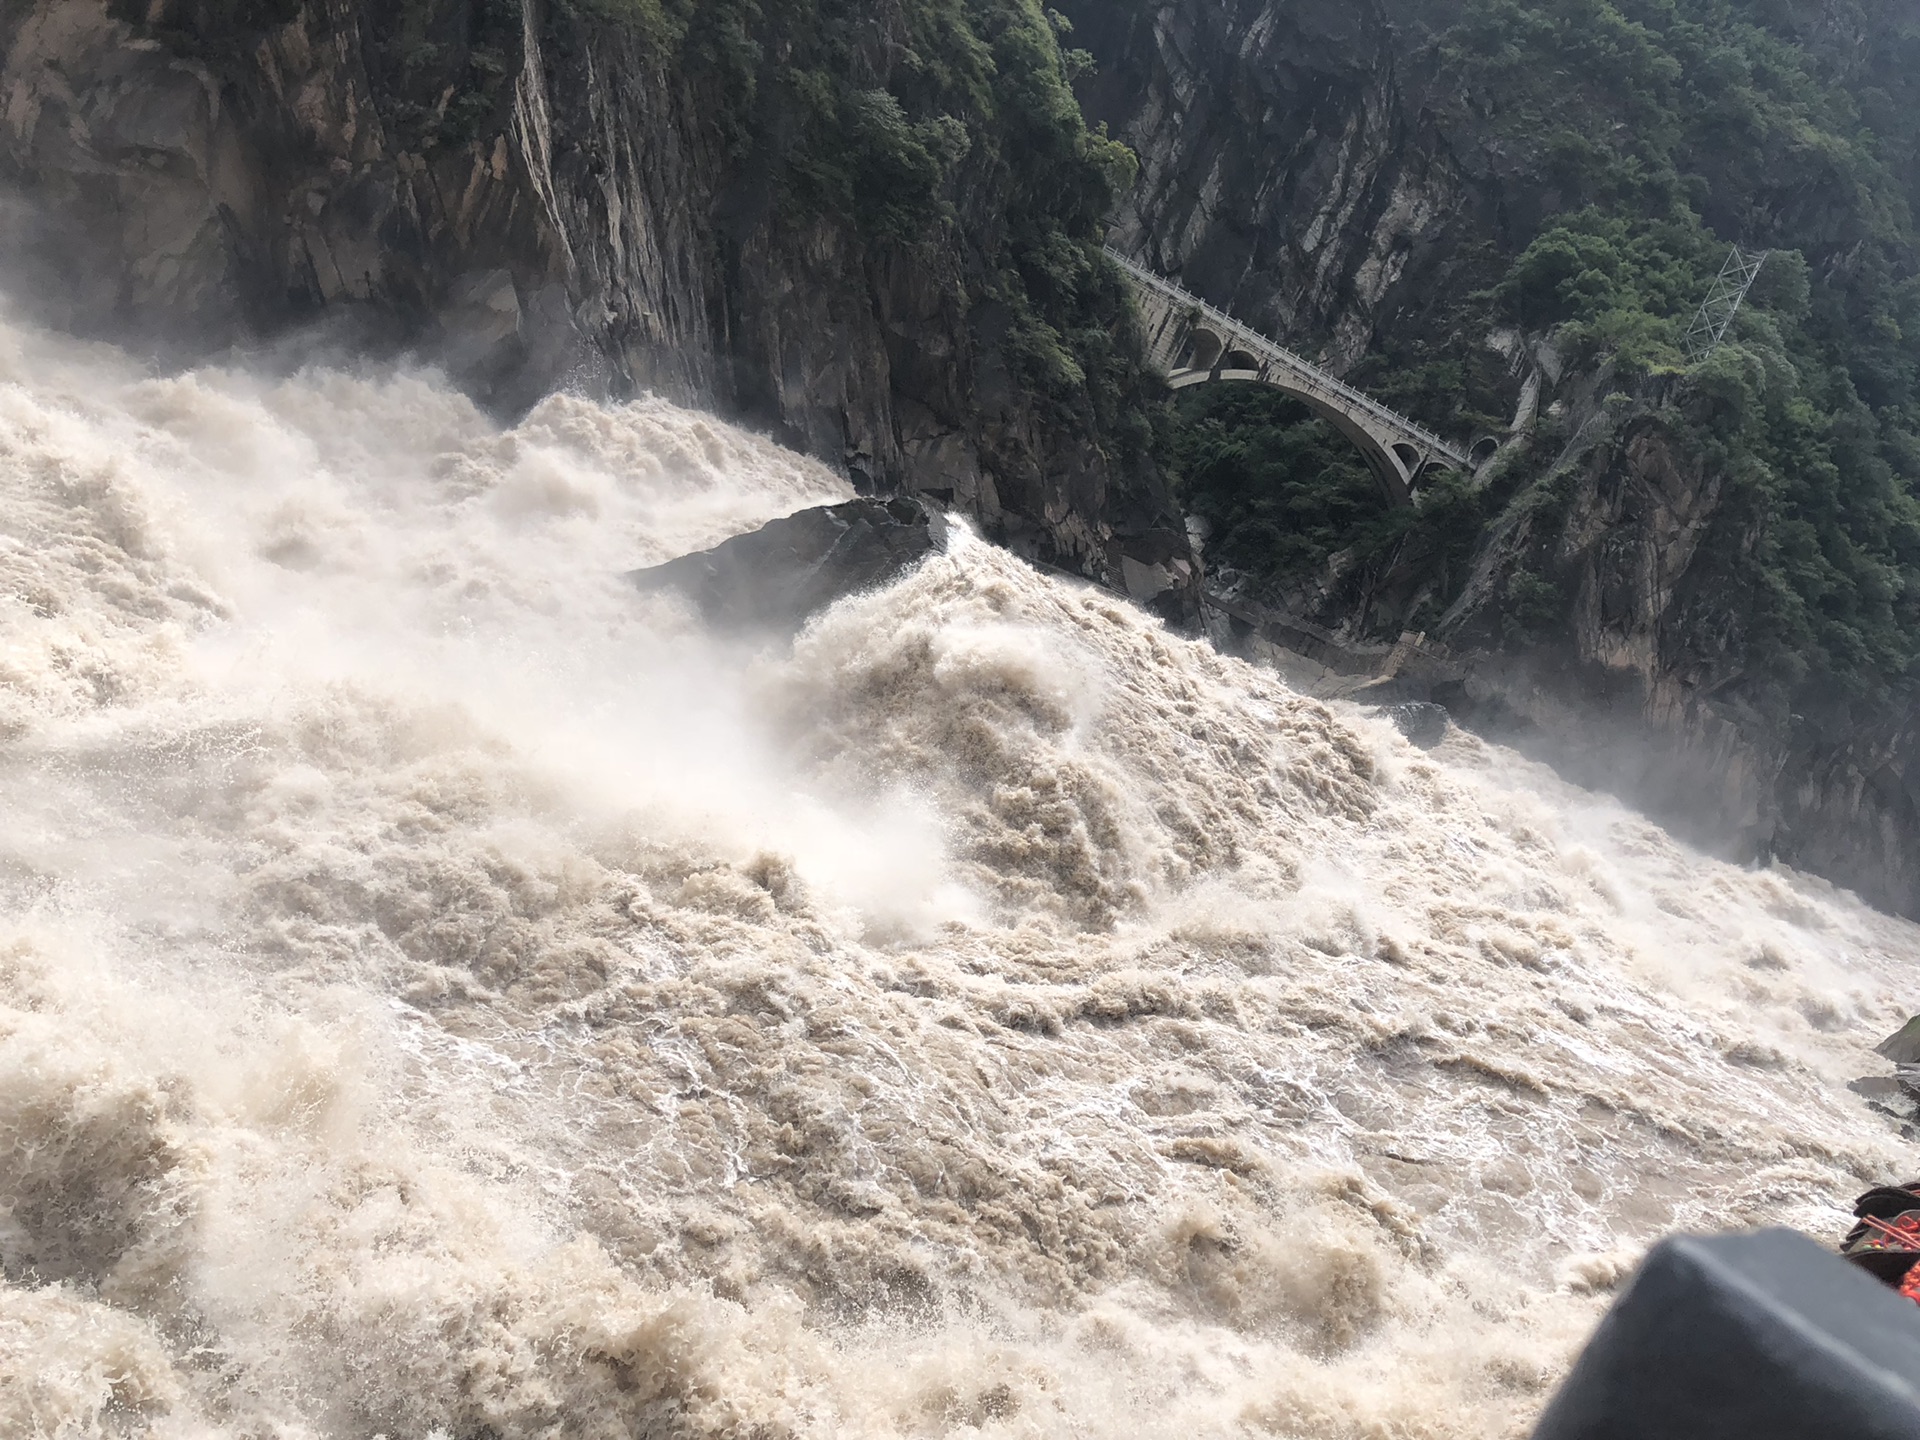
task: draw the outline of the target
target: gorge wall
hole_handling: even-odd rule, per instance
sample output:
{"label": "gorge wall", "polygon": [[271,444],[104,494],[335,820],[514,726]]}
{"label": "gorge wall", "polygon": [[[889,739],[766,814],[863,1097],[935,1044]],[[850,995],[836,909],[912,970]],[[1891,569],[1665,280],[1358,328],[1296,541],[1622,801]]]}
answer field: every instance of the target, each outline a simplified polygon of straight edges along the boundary
{"label": "gorge wall", "polygon": [[1191,615],[1194,577],[1183,529],[1142,439],[1140,372],[1125,348],[1126,302],[1093,246],[1126,157],[1082,125],[1044,12],[1019,0],[976,8],[971,28],[931,30],[939,7],[694,6],[537,0],[284,0],[245,6],[217,0],[9,0],[0,7],[0,174],[20,196],[6,215],[26,272],[12,287],[46,319],[188,356],[324,323],[352,340],[428,356],[497,408],[516,410],[560,382],[616,396],[647,388],[760,424],[875,490],[907,489],[959,507],[1016,550],[1123,587],[1174,616]]}
{"label": "gorge wall", "polygon": [[[1116,244],[1456,438],[1500,432],[1508,442],[1477,488],[1446,498],[1455,534],[1424,544],[1419,523],[1364,565],[1343,550],[1322,571],[1267,586],[1271,603],[1347,634],[1387,640],[1407,624],[1465,657],[1470,678],[1444,699],[1584,781],[1616,790],[1708,844],[1810,868],[1906,914],[1920,913],[1920,772],[1915,771],[1914,607],[1920,591],[1914,345],[1893,317],[1910,318],[1914,263],[1906,212],[1916,173],[1910,121],[1915,26],[1893,6],[1737,5],[1711,25],[1652,6],[1377,0],[1355,5],[1264,0],[1065,4],[1099,71],[1080,87],[1086,107],[1139,152],[1141,179],[1117,217]],[[1690,366],[1677,340],[1709,278],[1732,240],[1780,251],[1730,342],[1707,366]],[[1795,132],[1789,111],[1873,136],[1859,155]]]}

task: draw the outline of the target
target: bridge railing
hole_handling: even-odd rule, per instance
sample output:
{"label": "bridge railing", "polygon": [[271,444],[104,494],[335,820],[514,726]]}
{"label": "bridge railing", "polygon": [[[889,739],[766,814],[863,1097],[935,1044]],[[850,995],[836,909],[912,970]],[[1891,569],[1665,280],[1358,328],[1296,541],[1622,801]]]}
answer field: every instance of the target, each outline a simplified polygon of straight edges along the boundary
{"label": "bridge railing", "polygon": [[1462,467],[1471,468],[1469,455],[1419,424],[1234,319],[1178,284],[1153,272],[1111,246],[1104,246],[1105,253],[1145,287],[1200,313],[1235,340],[1311,380],[1379,420],[1385,422]]}

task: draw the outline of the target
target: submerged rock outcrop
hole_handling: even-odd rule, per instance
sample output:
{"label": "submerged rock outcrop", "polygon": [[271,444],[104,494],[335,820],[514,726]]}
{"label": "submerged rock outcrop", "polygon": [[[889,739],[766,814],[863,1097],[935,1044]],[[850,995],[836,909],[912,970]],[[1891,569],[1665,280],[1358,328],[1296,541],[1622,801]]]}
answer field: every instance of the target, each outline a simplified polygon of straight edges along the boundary
{"label": "submerged rock outcrop", "polygon": [[837,600],[894,582],[925,557],[945,551],[949,526],[940,512],[909,496],[889,499],[862,498],[836,505],[812,508],[772,521],[756,531],[732,537],[717,546],[632,573],[629,578],[643,591],[672,590],[684,596],[709,620],[726,627],[796,630],[812,615]]}

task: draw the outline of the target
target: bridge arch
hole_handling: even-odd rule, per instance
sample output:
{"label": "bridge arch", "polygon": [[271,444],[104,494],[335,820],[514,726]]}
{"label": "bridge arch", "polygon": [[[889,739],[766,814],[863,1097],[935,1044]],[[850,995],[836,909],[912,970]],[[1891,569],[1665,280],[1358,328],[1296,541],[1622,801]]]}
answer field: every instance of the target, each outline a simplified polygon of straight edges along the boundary
{"label": "bridge arch", "polygon": [[1197,370],[1211,371],[1219,360],[1226,348],[1224,338],[1212,329],[1203,324],[1194,324],[1188,338],[1186,359],[1190,367]]}
{"label": "bridge arch", "polygon": [[1422,477],[1437,458],[1418,444],[1381,434],[1381,427],[1364,423],[1345,407],[1330,403],[1316,387],[1291,382],[1285,371],[1259,365],[1256,357],[1242,356],[1243,364],[1232,364],[1237,352],[1230,352],[1209,368],[1192,367],[1171,372],[1168,384],[1177,390],[1212,382],[1262,383],[1300,401],[1358,449],[1391,503],[1399,507],[1412,504]]}
{"label": "bridge arch", "polygon": [[1391,502],[1399,507],[1413,504],[1421,476],[1432,467],[1476,468],[1473,456],[1196,298],[1184,289],[1110,249],[1108,253],[1131,279],[1147,331],[1150,359],[1162,369],[1174,390],[1216,381],[1254,382],[1272,386],[1302,402],[1357,446]]}

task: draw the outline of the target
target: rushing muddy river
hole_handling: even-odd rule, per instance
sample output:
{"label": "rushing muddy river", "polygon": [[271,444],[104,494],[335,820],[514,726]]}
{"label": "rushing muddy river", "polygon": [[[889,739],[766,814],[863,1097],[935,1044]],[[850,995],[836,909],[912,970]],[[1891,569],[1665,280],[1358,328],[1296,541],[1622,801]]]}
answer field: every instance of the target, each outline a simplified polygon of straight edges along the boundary
{"label": "rushing muddy river", "polygon": [[559,396],[503,429],[431,375],[318,368],[270,379],[219,369],[156,378],[117,353],[0,323],[0,1432],[10,1437],[519,1440],[523,1437],[1491,1437],[1523,1434],[1637,1254],[1668,1230],[1787,1223],[1831,1239],[1854,1192],[1913,1168],[1914,1147],[1845,1086],[1915,1003],[1920,933],[1806,877],[1708,860],[1645,820],[1457,730],[1434,752],[1169,631],[1114,596],[1046,576],[968,535],[892,588],[840,603],[789,644],[715,637],[671,597],[637,594],[620,575],[847,492],[834,475],[757,437],[656,400],[611,407]]}

